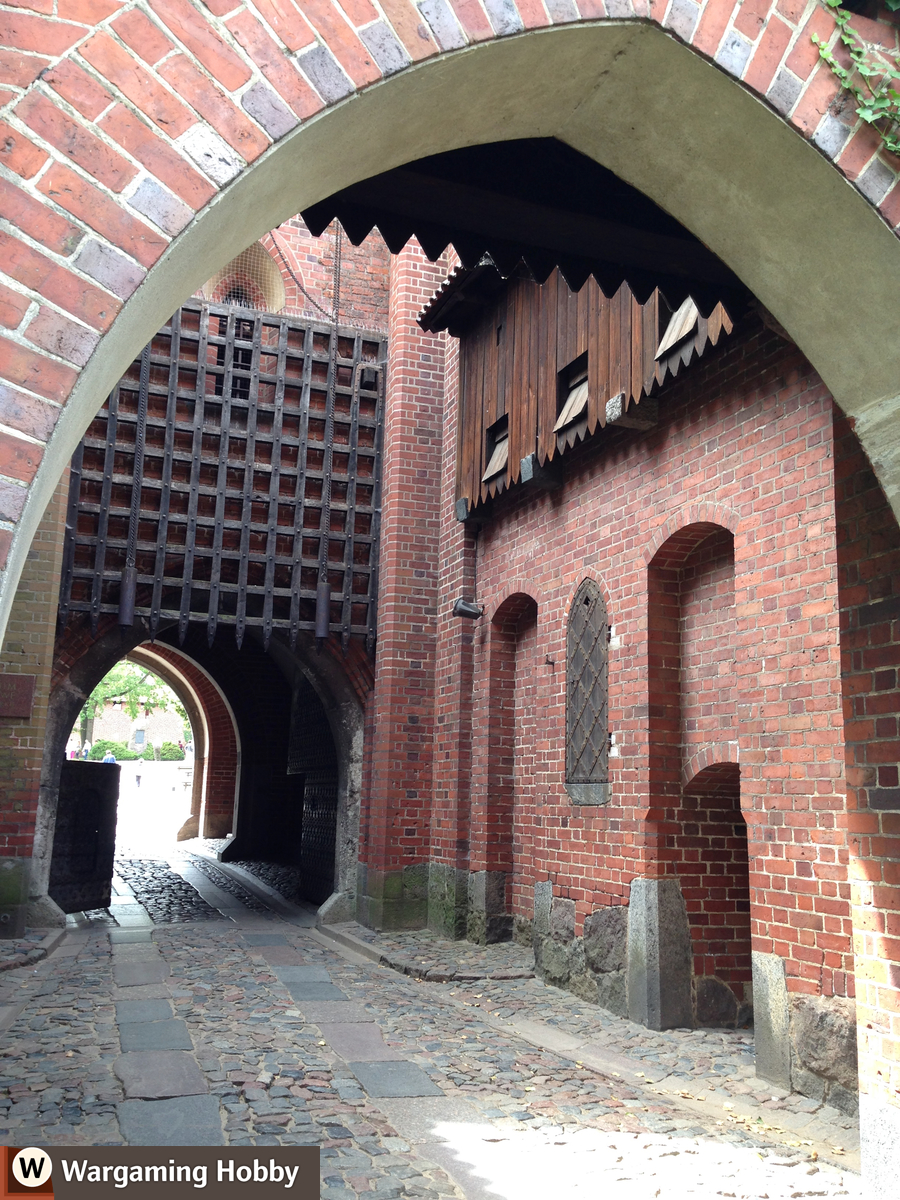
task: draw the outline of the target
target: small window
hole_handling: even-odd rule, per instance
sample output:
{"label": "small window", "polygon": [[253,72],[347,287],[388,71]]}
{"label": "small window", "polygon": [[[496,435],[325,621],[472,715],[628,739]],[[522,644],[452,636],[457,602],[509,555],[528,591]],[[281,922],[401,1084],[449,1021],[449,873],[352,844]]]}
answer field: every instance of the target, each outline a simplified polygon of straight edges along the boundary
{"label": "small window", "polygon": [[671,317],[663,334],[654,358],[658,360],[669,353],[694,332],[699,320],[699,312],[693,300],[689,296]]}
{"label": "small window", "polygon": [[566,790],[575,804],[606,804],[609,799],[608,767],[609,747],[608,712],[608,625],[606,608],[599,588],[593,581],[585,580],[576,594],[570,611],[567,632],[566,690]]}
{"label": "small window", "polygon": [[487,482],[502,473],[506,473],[508,460],[509,440],[509,433],[508,416],[504,415],[486,430],[486,449],[487,467],[482,477],[482,483]]}
{"label": "small window", "polygon": [[560,373],[558,392],[558,416],[553,431],[557,433],[557,445],[560,452],[567,445],[572,446],[585,435],[587,428],[587,412],[589,391],[587,354],[583,354]]}

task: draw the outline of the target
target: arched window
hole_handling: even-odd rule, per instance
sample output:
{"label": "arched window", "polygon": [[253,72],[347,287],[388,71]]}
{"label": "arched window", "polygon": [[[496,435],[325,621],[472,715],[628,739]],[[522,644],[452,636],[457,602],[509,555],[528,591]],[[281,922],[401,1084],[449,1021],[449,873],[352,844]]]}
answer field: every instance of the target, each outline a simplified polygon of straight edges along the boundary
{"label": "arched window", "polygon": [[606,804],[609,799],[608,768],[609,737],[608,725],[608,625],[606,609],[599,587],[588,579],[579,587],[570,610],[567,633],[566,690],[566,790],[575,804]]}

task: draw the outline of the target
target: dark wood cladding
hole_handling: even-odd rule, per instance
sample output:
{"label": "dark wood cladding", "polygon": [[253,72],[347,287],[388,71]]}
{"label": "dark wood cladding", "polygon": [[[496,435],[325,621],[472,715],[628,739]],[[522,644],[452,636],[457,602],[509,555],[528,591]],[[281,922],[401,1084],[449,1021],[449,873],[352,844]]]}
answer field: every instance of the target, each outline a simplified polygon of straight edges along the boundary
{"label": "dark wood cladding", "polygon": [[73,456],[59,611],[63,623],[71,611],[89,612],[95,625],[102,613],[117,613],[126,625],[132,614],[122,582],[130,565],[136,570],[133,615],[148,617],[152,634],[164,623],[178,622],[182,638],[190,623],[203,623],[211,641],[219,623],[233,625],[239,644],[247,627],[260,627],[267,642],[273,631],[314,631],[317,583],[324,567],[331,587],[329,631],[346,642],[351,636],[374,640],[386,343],[380,335],[224,306],[188,304],[175,314],[121,379]]}
{"label": "dark wood cladding", "polygon": [[[541,467],[561,454],[554,428],[560,409],[560,373],[587,353],[588,379],[587,437],[605,425],[607,401],[623,392],[628,407],[637,404],[733,327],[721,304],[706,318],[700,316],[694,334],[658,362],[655,357],[669,314],[655,291],[645,305],[639,304],[626,284],[609,300],[591,277],[577,294],[569,289],[557,270],[541,285],[525,279],[512,280],[491,306],[487,307],[462,336],[460,351],[460,437],[457,461],[457,499],[466,498],[471,509],[519,481],[521,460],[536,452]],[[487,431],[506,414],[510,440],[506,474],[482,483],[487,461]]]}

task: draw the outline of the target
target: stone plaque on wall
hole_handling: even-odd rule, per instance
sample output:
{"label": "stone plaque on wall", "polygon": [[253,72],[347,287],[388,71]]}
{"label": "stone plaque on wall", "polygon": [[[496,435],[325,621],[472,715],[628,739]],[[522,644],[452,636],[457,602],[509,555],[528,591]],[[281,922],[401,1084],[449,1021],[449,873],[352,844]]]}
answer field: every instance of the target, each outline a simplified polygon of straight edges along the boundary
{"label": "stone plaque on wall", "polygon": [[0,673],[0,718],[18,718],[30,720],[32,715],[36,677],[27,675],[17,675]]}

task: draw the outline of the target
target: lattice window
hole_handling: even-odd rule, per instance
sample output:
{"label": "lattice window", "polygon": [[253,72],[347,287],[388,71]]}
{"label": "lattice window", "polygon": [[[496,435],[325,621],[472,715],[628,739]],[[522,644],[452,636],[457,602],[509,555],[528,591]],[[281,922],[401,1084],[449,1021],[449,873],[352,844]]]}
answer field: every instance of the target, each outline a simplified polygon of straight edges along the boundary
{"label": "lattice window", "polygon": [[608,627],[606,607],[597,584],[587,580],[579,588],[570,611],[567,634],[566,757],[566,788],[573,801],[579,804],[603,804],[609,800],[608,769]]}

